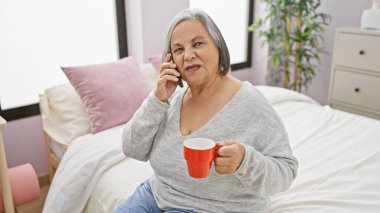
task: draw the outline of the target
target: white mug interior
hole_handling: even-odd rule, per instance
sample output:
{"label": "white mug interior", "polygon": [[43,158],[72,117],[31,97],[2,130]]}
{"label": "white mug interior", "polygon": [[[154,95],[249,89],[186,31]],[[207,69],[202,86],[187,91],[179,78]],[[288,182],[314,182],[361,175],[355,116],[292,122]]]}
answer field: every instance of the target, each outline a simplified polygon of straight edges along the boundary
{"label": "white mug interior", "polygon": [[192,138],[184,141],[183,145],[188,148],[190,149],[199,150],[206,150],[214,147],[216,144],[213,140],[206,138]]}

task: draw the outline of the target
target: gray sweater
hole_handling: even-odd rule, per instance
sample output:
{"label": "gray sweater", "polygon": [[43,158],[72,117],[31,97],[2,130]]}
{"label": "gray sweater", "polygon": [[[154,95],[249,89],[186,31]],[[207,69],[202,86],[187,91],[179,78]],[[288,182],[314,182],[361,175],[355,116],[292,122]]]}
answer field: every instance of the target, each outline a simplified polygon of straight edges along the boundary
{"label": "gray sweater", "polygon": [[[182,100],[187,88],[183,88],[173,94],[169,104],[159,101],[152,92],[132,118],[126,125],[123,135],[123,150],[126,156],[143,161],[149,160],[155,174],[151,179],[151,184],[154,197],[159,207],[164,210],[171,208],[193,209],[197,212],[270,212],[270,196],[278,192],[286,190],[291,184],[297,173],[298,164],[290,148],[286,131],[279,117],[259,91],[248,82],[244,82],[242,86],[225,106],[210,120],[199,129],[186,137],[181,135],[179,123]],[[216,141],[232,139],[245,145],[245,156],[240,166],[234,174],[220,175],[212,167],[208,178],[196,179],[189,176],[187,170],[186,163],[183,157],[183,143],[186,139],[194,137],[205,137]]]}

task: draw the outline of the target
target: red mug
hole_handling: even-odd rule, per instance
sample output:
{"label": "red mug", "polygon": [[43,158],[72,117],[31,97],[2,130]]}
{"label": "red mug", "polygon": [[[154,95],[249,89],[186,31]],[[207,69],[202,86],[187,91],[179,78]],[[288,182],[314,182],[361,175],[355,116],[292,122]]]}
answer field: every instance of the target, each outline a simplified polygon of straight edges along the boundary
{"label": "red mug", "polygon": [[183,142],[184,150],[184,157],[187,163],[188,172],[191,177],[196,178],[205,178],[209,175],[213,159],[218,156],[217,151],[221,146],[216,144],[213,140],[205,138],[192,138],[187,140]]}

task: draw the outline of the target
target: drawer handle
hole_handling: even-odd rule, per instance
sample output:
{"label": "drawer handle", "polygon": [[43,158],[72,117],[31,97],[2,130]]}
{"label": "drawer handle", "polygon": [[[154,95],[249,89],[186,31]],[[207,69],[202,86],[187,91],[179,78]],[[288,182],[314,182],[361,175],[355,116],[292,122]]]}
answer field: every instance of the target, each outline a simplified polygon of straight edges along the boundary
{"label": "drawer handle", "polygon": [[360,50],[359,53],[359,55],[364,55],[365,53],[365,51],[364,50]]}
{"label": "drawer handle", "polygon": [[360,88],[355,88],[354,91],[356,92],[360,92]]}

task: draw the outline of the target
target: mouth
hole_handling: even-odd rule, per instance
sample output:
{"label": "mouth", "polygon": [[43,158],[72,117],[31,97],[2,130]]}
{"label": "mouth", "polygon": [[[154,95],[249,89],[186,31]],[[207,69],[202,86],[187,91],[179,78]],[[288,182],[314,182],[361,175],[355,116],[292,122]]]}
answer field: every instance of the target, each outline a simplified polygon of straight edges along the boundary
{"label": "mouth", "polygon": [[192,64],[190,65],[185,67],[185,71],[194,71],[198,70],[201,66],[198,64]]}

